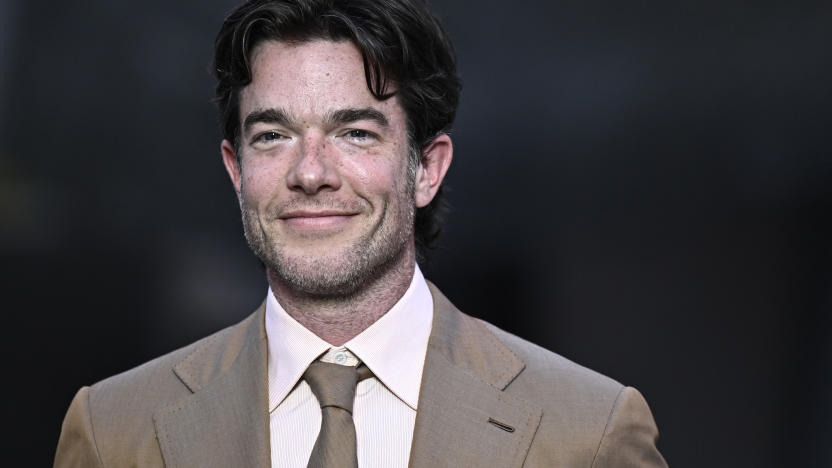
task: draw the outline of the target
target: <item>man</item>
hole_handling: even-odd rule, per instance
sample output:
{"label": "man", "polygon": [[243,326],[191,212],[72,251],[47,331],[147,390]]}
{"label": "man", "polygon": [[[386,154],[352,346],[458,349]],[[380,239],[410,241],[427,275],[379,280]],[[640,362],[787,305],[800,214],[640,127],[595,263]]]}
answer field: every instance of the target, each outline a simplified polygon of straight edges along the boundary
{"label": "man", "polygon": [[58,447],[55,466],[346,466],[377,467],[416,466],[665,466],[655,446],[657,430],[645,401],[636,391],[456,310],[437,288],[424,280],[417,264],[417,248],[427,248],[437,233],[435,219],[442,182],[454,153],[449,135],[460,89],[450,42],[420,0],[259,0],[242,5],[225,22],[216,41],[217,96],[224,135],[221,155],[238,197],[247,241],[266,267],[270,287],[264,304],[243,322],[137,368],[80,390],[68,410]]}

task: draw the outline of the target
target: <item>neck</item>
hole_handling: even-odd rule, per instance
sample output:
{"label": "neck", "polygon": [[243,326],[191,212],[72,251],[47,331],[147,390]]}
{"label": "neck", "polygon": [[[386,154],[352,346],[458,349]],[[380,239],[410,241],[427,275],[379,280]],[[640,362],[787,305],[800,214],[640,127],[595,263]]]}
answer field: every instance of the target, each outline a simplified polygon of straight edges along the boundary
{"label": "neck", "polygon": [[359,334],[383,316],[406,292],[412,280],[415,266],[415,250],[411,246],[382,268],[383,270],[350,294],[344,295],[313,295],[293,289],[270,269],[266,270],[271,289],[286,312],[303,326],[334,346],[340,346]]}

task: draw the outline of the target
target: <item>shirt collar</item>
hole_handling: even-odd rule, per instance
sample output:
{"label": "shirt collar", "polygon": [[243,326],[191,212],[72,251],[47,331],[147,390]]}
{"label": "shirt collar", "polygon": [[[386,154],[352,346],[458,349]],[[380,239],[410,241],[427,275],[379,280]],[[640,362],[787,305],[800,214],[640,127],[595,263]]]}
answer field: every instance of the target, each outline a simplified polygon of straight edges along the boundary
{"label": "shirt collar", "polygon": [[[407,291],[390,310],[364,331],[343,345],[354,354],[373,372],[374,376],[401,400],[415,410],[417,406],[425,355],[433,317],[433,302],[431,293],[417,264]],[[310,363],[333,347],[291,317],[278,302],[270,288],[267,297],[265,322],[268,344],[269,410],[273,411],[290,392],[301,377]]]}

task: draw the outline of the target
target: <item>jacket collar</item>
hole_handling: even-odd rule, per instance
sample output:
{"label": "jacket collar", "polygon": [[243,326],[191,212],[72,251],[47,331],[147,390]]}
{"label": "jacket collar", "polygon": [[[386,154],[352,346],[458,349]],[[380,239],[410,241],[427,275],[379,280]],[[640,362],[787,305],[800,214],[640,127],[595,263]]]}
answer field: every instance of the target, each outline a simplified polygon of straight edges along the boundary
{"label": "jacket collar", "polygon": [[264,467],[270,466],[267,384],[267,352],[264,322],[265,302],[256,312],[237,325],[220,332],[206,339],[189,355],[172,370],[192,393],[184,399],[157,412],[153,418],[166,467],[190,466],[213,467],[239,466]]}
{"label": "jacket collar", "polygon": [[524,363],[489,331],[483,322],[459,312],[436,287],[429,283],[434,300],[434,321],[427,352],[410,460],[410,467],[448,466],[517,467],[522,465],[541,418],[540,409],[503,391],[525,367]]}
{"label": "jacket collar", "polygon": [[[425,360],[409,466],[414,468],[440,466],[521,467],[543,413],[539,408],[504,391],[524,368],[524,363],[478,320],[461,313],[433,284],[428,283],[434,302],[434,317]],[[265,302],[257,311],[242,322],[208,338],[172,370],[193,394],[154,414],[154,422],[166,466],[239,466],[268,467],[270,463],[266,335],[264,323]]]}

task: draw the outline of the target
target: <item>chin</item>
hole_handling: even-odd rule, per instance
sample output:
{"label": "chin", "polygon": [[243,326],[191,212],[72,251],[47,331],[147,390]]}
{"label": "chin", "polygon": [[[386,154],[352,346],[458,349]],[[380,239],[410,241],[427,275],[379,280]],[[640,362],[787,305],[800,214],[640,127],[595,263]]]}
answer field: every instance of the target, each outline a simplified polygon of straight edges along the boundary
{"label": "chin", "polygon": [[406,242],[392,248],[389,244],[386,249],[377,249],[360,243],[334,252],[330,249],[325,253],[309,253],[293,255],[275,252],[270,261],[264,261],[279,281],[296,291],[307,295],[336,297],[352,295],[360,289],[375,283],[377,279],[393,269],[399,264],[406,252]]}
{"label": "chin", "polygon": [[[270,271],[270,278],[277,281],[292,291],[310,296],[325,297],[341,297],[353,295],[361,289],[377,283],[377,279],[394,270],[405,260],[409,252],[408,243],[412,237],[412,230],[405,229],[395,222],[358,235],[334,236],[328,239],[308,240],[292,239],[287,235],[270,235],[246,218],[244,211],[244,223],[246,238],[252,250]],[[283,242],[277,242],[282,237]]]}
{"label": "chin", "polygon": [[278,279],[294,290],[308,295],[321,296],[342,296],[351,295],[362,285],[366,284],[369,279],[376,274],[377,269],[367,264],[366,258],[358,258],[348,259],[338,256],[304,256],[299,258],[283,258],[268,266]]}

